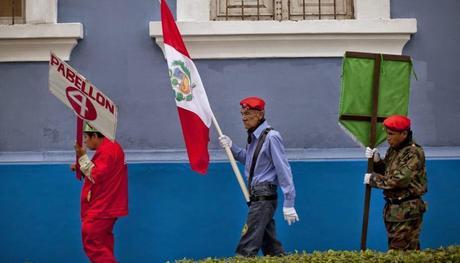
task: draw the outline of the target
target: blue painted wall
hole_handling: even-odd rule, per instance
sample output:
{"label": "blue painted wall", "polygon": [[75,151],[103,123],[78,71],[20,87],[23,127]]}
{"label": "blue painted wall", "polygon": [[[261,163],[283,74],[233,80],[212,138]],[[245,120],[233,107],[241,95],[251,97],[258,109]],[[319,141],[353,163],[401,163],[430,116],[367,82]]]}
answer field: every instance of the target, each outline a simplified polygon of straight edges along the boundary
{"label": "blue painted wall", "polygon": [[[70,63],[119,105],[119,115],[118,138],[125,149],[161,149],[184,148],[175,107],[168,82],[166,65],[161,51],[149,36],[147,22],[160,20],[157,0],[124,1],[120,0],[81,1],[59,0],[58,22],[80,22],[84,24],[85,36],[73,51]],[[238,102],[243,97],[256,94],[267,99],[267,117],[271,124],[282,133],[288,148],[311,148],[352,147],[356,144],[345,135],[337,125],[337,115],[341,67],[341,58],[303,58],[291,59],[198,60],[196,62],[206,88],[213,109],[224,131],[240,144],[244,141],[242,126],[239,119]],[[459,48],[460,24],[457,14],[460,9],[460,2],[456,0],[446,0],[434,2],[430,0],[408,0],[404,1],[391,1],[392,16],[396,18],[417,18],[418,31],[407,45],[403,53],[413,57],[416,71],[419,79],[413,83],[410,111],[417,140],[425,146],[460,146],[460,123],[460,105],[457,101],[460,91],[457,86]],[[48,92],[48,63],[0,63],[0,151],[32,151],[71,150],[74,134],[74,115]],[[216,137],[213,130],[211,148],[217,148]],[[169,1],[174,11],[176,1]]]}
{"label": "blue painted wall", "polygon": [[[238,186],[227,163],[212,163],[208,177],[191,173],[187,164],[129,164],[129,195],[130,215],[116,222],[116,255],[121,262],[162,262],[175,259],[233,256],[247,209]],[[0,249],[0,262],[87,262],[80,242],[79,194],[81,185],[69,170],[67,165],[0,165]],[[308,251],[334,249],[359,250],[363,203],[362,173],[367,165],[362,161],[327,161],[323,162],[291,162],[297,190],[296,205],[301,221],[289,227],[282,218],[280,208],[276,214],[278,236],[287,251]],[[458,207],[460,180],[457,171],[460,160],[432,160],[427,163],[430,190],[425,199],[429,204],[421,236],[422,248],[432,248],[460,243],[460,211]],[[386,251],[386,236],[381,214],[383,203],[381,191],[374,190],[372,194],[368,241],[368,248]]]}

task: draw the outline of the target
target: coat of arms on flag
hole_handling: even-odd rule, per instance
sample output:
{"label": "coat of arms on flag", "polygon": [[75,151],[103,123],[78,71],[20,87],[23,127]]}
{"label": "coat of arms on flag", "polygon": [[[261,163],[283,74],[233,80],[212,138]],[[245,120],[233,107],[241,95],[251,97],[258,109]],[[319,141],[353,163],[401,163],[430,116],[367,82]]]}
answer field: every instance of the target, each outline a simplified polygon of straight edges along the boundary
{"label": "coat of arms on flag", "polygon": [[193,98],[193,88],[195,88],[195,84],[191,80],[191,76],[189,68],[186,67],[185,62],[180,60],[176,60],[171,63],[171,67],[169,69],[169,74],[171,83],[174,93],[175,99],[180,102],[184,100],[187,101],[191,101]]}

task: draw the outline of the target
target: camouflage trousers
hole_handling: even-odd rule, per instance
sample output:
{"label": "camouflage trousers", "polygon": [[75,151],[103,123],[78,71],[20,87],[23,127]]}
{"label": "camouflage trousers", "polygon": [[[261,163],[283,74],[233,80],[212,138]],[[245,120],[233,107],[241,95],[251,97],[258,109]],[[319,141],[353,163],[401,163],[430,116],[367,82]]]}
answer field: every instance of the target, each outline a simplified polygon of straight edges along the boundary
{"label": "camouflage trousers", "polygon": [[391,222],[385,221],[385,225],[387,230],[388,236],[388,248],[395,250],[420,250],[420,242],[419,238],[423,219],[424,218],[420,217],[413,220],[406,221],[402,222]]}

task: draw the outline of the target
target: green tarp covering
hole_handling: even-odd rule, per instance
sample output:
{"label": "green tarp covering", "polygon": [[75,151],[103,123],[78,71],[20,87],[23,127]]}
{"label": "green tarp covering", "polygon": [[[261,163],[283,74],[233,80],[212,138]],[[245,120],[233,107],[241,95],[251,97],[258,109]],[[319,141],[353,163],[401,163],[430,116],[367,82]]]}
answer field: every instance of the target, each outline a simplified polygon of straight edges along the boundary
{"label": "green tarp covering", "polygon": [[[372,112],[372,91],[375,59],[366,58],[356,58],[346,56],[343,60],[343,65],[341,95],[339,106],[339,116],[346,115],[356,115],[371,116]],[[407,115],[408,111],[410,80],[412,69],[412,65],[410,61],[399,61],[385,60],[382,55],[380,71],[378,109],[377,117],[387,117],[394,114]],[[370,121],[339,120],[340,125],[358,142],[364,146],[368,146],[370,142]],[[385,140],[386,135],[381,122],[378,122],[377,126],[376,141],[375,147]]]}

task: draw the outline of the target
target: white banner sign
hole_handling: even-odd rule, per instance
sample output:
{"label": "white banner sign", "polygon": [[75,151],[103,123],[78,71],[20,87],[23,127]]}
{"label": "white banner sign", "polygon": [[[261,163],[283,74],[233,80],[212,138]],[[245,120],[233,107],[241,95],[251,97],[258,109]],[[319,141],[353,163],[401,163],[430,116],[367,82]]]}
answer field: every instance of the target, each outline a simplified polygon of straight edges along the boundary
{"label": "white banner sign", "polygon": [[101,92],[74,69],[65,62],[52,53],[51,54],[49,65],[49,88],[52,94],[53,94],[66,105],[74,111],[77,116],[90,123],[90,125],[99,131],[112,141],[115,140],[117,121],[117,107],[114,102]]}

